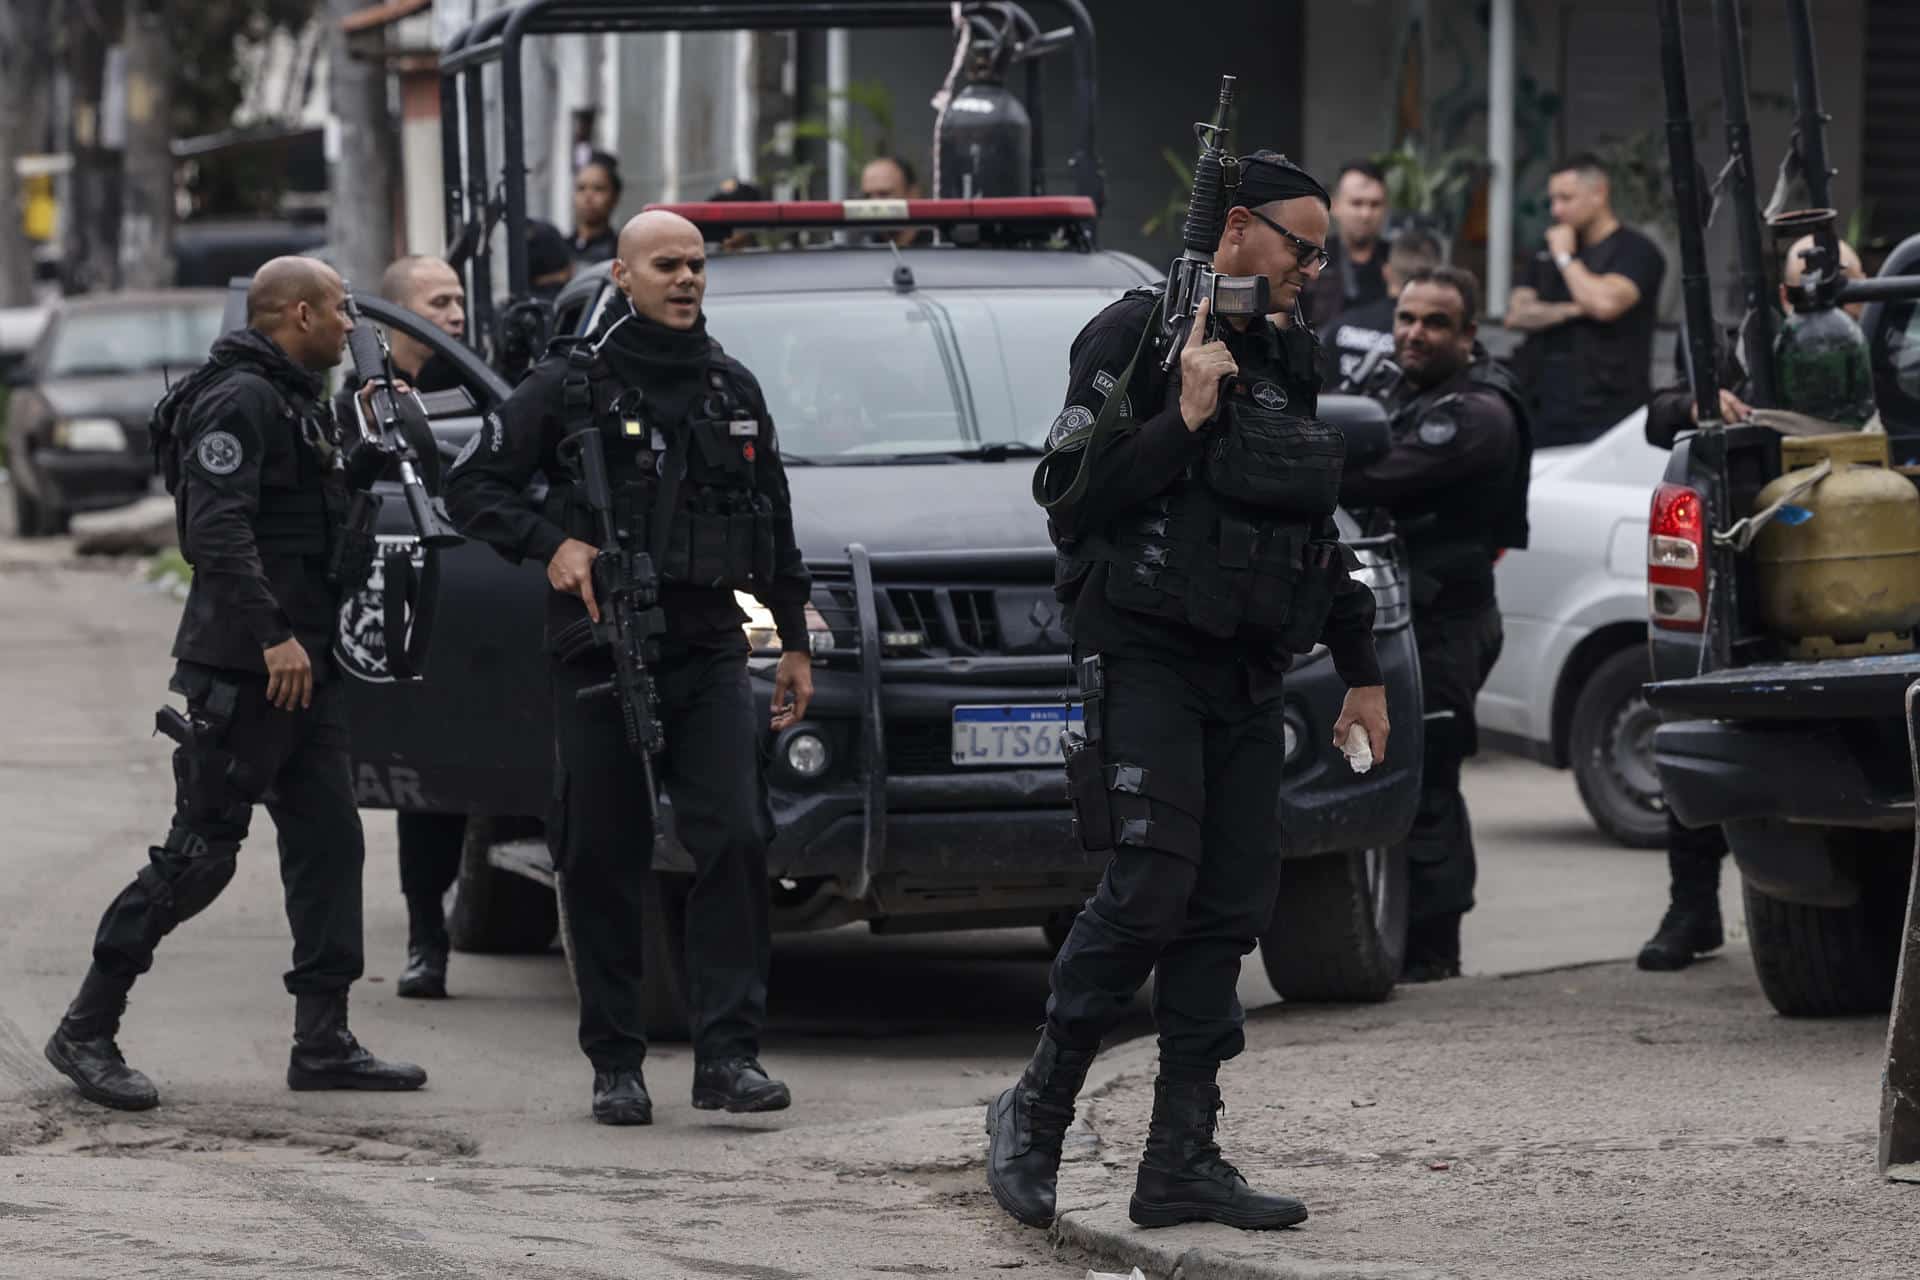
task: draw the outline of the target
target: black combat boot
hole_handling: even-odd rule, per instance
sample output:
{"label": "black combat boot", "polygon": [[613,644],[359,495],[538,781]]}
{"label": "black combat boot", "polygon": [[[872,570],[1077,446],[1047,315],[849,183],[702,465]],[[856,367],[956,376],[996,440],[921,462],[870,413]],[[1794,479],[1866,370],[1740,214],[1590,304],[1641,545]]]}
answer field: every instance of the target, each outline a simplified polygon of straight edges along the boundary
{"label": "black combat boot", "polygon": [[1717,949],[1724,944],[1724,932],[1718,902],[1714,900],[1706,903],[1676,901],[1665,914],[1655,934],[1639,951],[1636,963],[1640,969],[1650,971],[1672,971],[1686,968],[1700,955]]}
{"label": "black combat boot", "polygon": [[446,979],[450,946],[441,901],[438,895],[411,894],[406,897],[409,924],[407,965],[398,979],[396,990],[399,996],[409,998],[442,999],[447,997]]}
{"label": "black combat boot", "polygon": [[108,976],[97,967],[90,967],[75,999],[45,1046],[46,1059],[74,1083],[82,1096],[101,1105],[124,1110],[152,1109],[159,1101],[156,1088],[142,1072],[127,1066],[115,1039],[133,979]]}
{"label": "black combat boot", "polygon": [[287,1075],[288,1088],[298,1091],[345,1089],[389,1091],[417,1090],[427,1081],[426,1071],[414,1064],[379,1060],[359,1044],[347,1026],[347,991],[296,995],[296,1034]]}
{"label": "black combat boot", "polygon": [[644,1082],[642,1071],[638,1067],[596,1071],[593,1084],[592,1116],[597,1123],[616,1126],[651,1125],[653,1116],[651,1099]]}
{"label": "black combat boot", "polygon": [[754,1056],[738,1056],[728,1058],[697,1061],[692,1091],[692,1105],[699,1110],[725,1110],[731,1113],[748,1113],[784,1110],[791,1105],[791,1094],[786,1084],[770,1078]]}
{"label": "black combat boot", "polygon": [[990,1138],[986,1179],[999,1206],[1024,1225],[1049,1227],[1055,1216],[1057,1179],[1064,1136],[1075,1115],[1074,1103],[1097,1051],[1065,1049],[1045,1033],[1017,1084],[1001,1093],[987,1109],[986,1130]]}
{"label": "black combat boot", "polygon": [[1296,1198],[1254,1191],[1235,1167],[1224,1159],[1214,1139],[1218,1114],[1223,1108],[1218,1084],[1162,1079],[1156,1079],[1152,1119],[1129,1210],[1131,1220],[1142,1227],[1161,1227],[1187,1221],[1212,1221],[1247,1230],[1276,1229],[1298,1224],[1308,1217],[1307,1207]]}
{"label": "black combat boot", "polygon": [[1424,983],[1460,977],[1462,972],[1460,954],[1460,936],[1461,916],[1456,913],[1409,923],[1400,981],[1404,983]]}

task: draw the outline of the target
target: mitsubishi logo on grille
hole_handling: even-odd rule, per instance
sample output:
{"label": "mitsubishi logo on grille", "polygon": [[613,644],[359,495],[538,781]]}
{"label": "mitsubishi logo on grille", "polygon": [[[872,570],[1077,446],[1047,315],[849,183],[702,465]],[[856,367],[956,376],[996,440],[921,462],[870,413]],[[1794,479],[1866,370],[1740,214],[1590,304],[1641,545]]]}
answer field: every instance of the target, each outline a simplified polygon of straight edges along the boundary
{"label": "mitsubishi logo on grille", "polygon": [[[1058,619],[1054,609],[1043,599],[1036,599],[1028,611],[1027,620],[1035,627],[1037,634],[1036,639],[1043,641],[1049,639],[1053,628]],[[1064,641],[1065,636],[1052,636],[1055,640]]]}

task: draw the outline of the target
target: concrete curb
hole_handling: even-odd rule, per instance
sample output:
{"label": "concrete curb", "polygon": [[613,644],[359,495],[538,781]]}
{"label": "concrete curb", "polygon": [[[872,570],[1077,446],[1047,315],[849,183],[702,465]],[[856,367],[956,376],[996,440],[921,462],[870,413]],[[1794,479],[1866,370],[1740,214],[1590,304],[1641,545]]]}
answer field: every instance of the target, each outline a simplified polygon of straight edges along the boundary
{"label": "concrete curb", "polygon": [[1062,1213],[1049,1233],[1053,1240],[1124,1268],[1137,1267],[1156,1280],[1443,1280],[1444,1274],[1430,1269],[1383,1263],[1336,1263],[1291,1256],[1281,1248],[1292,1232],[1248,1233],[1210,1223],[1146,1230],[1129,1222],[1124,1203],[1113,1199]]}

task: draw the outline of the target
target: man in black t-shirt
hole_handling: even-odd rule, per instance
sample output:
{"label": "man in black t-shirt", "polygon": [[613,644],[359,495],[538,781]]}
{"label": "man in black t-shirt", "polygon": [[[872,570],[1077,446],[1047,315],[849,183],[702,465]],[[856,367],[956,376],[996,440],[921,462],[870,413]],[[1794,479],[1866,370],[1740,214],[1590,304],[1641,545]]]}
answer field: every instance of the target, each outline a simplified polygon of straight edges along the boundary
{"label": "man in black t-shirt", "polygon": [[1332,197],[1330,213],[1335,232],[1328,245],[1329,263],[1301,294],[1301,308],[1311,327],[1324,339],[1347,311],[1383,301],[1389,294],[1383,270],[1388,242],[1381,236],[1389,212],[1384,172],[1372,162],[1355,159],[1342,166]]}
{"label": "man in black t-shirt", "polygon": [[1529,335],[1515,362],[1529,396],[1536,447],[1590,442],[1646,402],[1651,394],[1650,367],[1657,295],[1665,272],[1665,260],[1651,239],[1621,224],[1611,208],[1609,179],[1600,161],[1588,153],[1569,158],[1552,172],[1548,189],[1554,224],[1546,233],[1546,248],[1530,265],[1523,283],[1512,291],[1505,324]]}

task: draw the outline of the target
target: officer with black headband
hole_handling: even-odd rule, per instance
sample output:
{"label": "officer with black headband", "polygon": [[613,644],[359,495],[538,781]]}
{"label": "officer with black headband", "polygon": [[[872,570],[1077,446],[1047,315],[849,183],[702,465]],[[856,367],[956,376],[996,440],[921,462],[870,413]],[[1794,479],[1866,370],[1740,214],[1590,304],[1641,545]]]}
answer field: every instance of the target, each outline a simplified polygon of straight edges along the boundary
{"label": "officer with black headband", "polygon": [[[686,893],[685,947],[695,1058],[694,1107],[749,1113],[784,1109],[791,1097],[758,1063],[770,958],[767,848],[772,832],[759,771],[748,653],[736,591],[753,592],[773,613],[783,651],[775,678],[771,726],[776,732],[804,717],[813,688],[805,611],[811,585],[793,534],[788,488],[769,411],[756,379],[708,337],[703,310],[706,257],[701,231],[674,213],[652,210],[630,219],[620,234],[612,278],[620,293],[591,337],[539,362],[448,473],[447,504],[464,531],[516,562],[531,557],[546,566],[557,764],[554,808],[548,832],[580,1008],[579,1043],[594,1067],[592,1115],[605,1125],[649,1124],[653,1106],[641,1072],[647,1048],[642,990],[644,896],[669,891],[674,879],[648,873],[653,820],[640,760],[627,744],[621,706],[609,698],[580,696],[612,679],[613,657],[592,626],[604,611],[594,592],[598,534],[582,476],[574,475],[561,442],[576,433],[599,432],[624,552],[653,557],[665,632],[646,641],[666,745],[657,767],[673,802],[676,836],[697,864]],[[556,481],[543,505],[533,505],[525,490],[536,470]]]}
{"label": "officer with black headband", "polygon": [[[1078,916],[1053,966],[1045,1032],[1022,1078],[989,1107],[989,1185],[1003,1209],[1030,1226],[1052,1221],[1062,1139],[1095,1051],[1151,973],[1161,1058],[1153,1115],[1129,1213],[1141,1226],[1204,1219],[1252,1229],[1288,1226],[1307,1216],[1300,1200],[1252,1190],[1215,1145],[1219,1065],[1244,1049],[1243,1012],[1235,994],[1241,963],[1271,919],[1280,874],[1275,817],[1285,752],[1280,683],[1293,656],[1324,640],[1349,691],[1334,731],[1337,741],[1361,725],[1381,758],[1390,728],[1372,634],[1373,596],[1353,581],[1332,521],[1344,448],[1337,432],[1314,420],[1319,384],[1314,340],[1297,313],[1298,296],[1325,264],[1329,197],[1311,176],[1275,152],[1245,156],[1213,263],[1220,273],[1268,278],[1270,316],[1231,321],[1209,342],[1204,305],[1169,377],[1160,338],[1162,290],[1136,290],[1107,308],[1073,342],[1068,393],[1035,484],[1059,552],[1056,591],[1067,605],[1087,729],[1069,750],[1068,775],[1082,845],[1110,857],[1099,888]],[[1117,426],[1089,451],[1098,414],[1119,396]]]}

